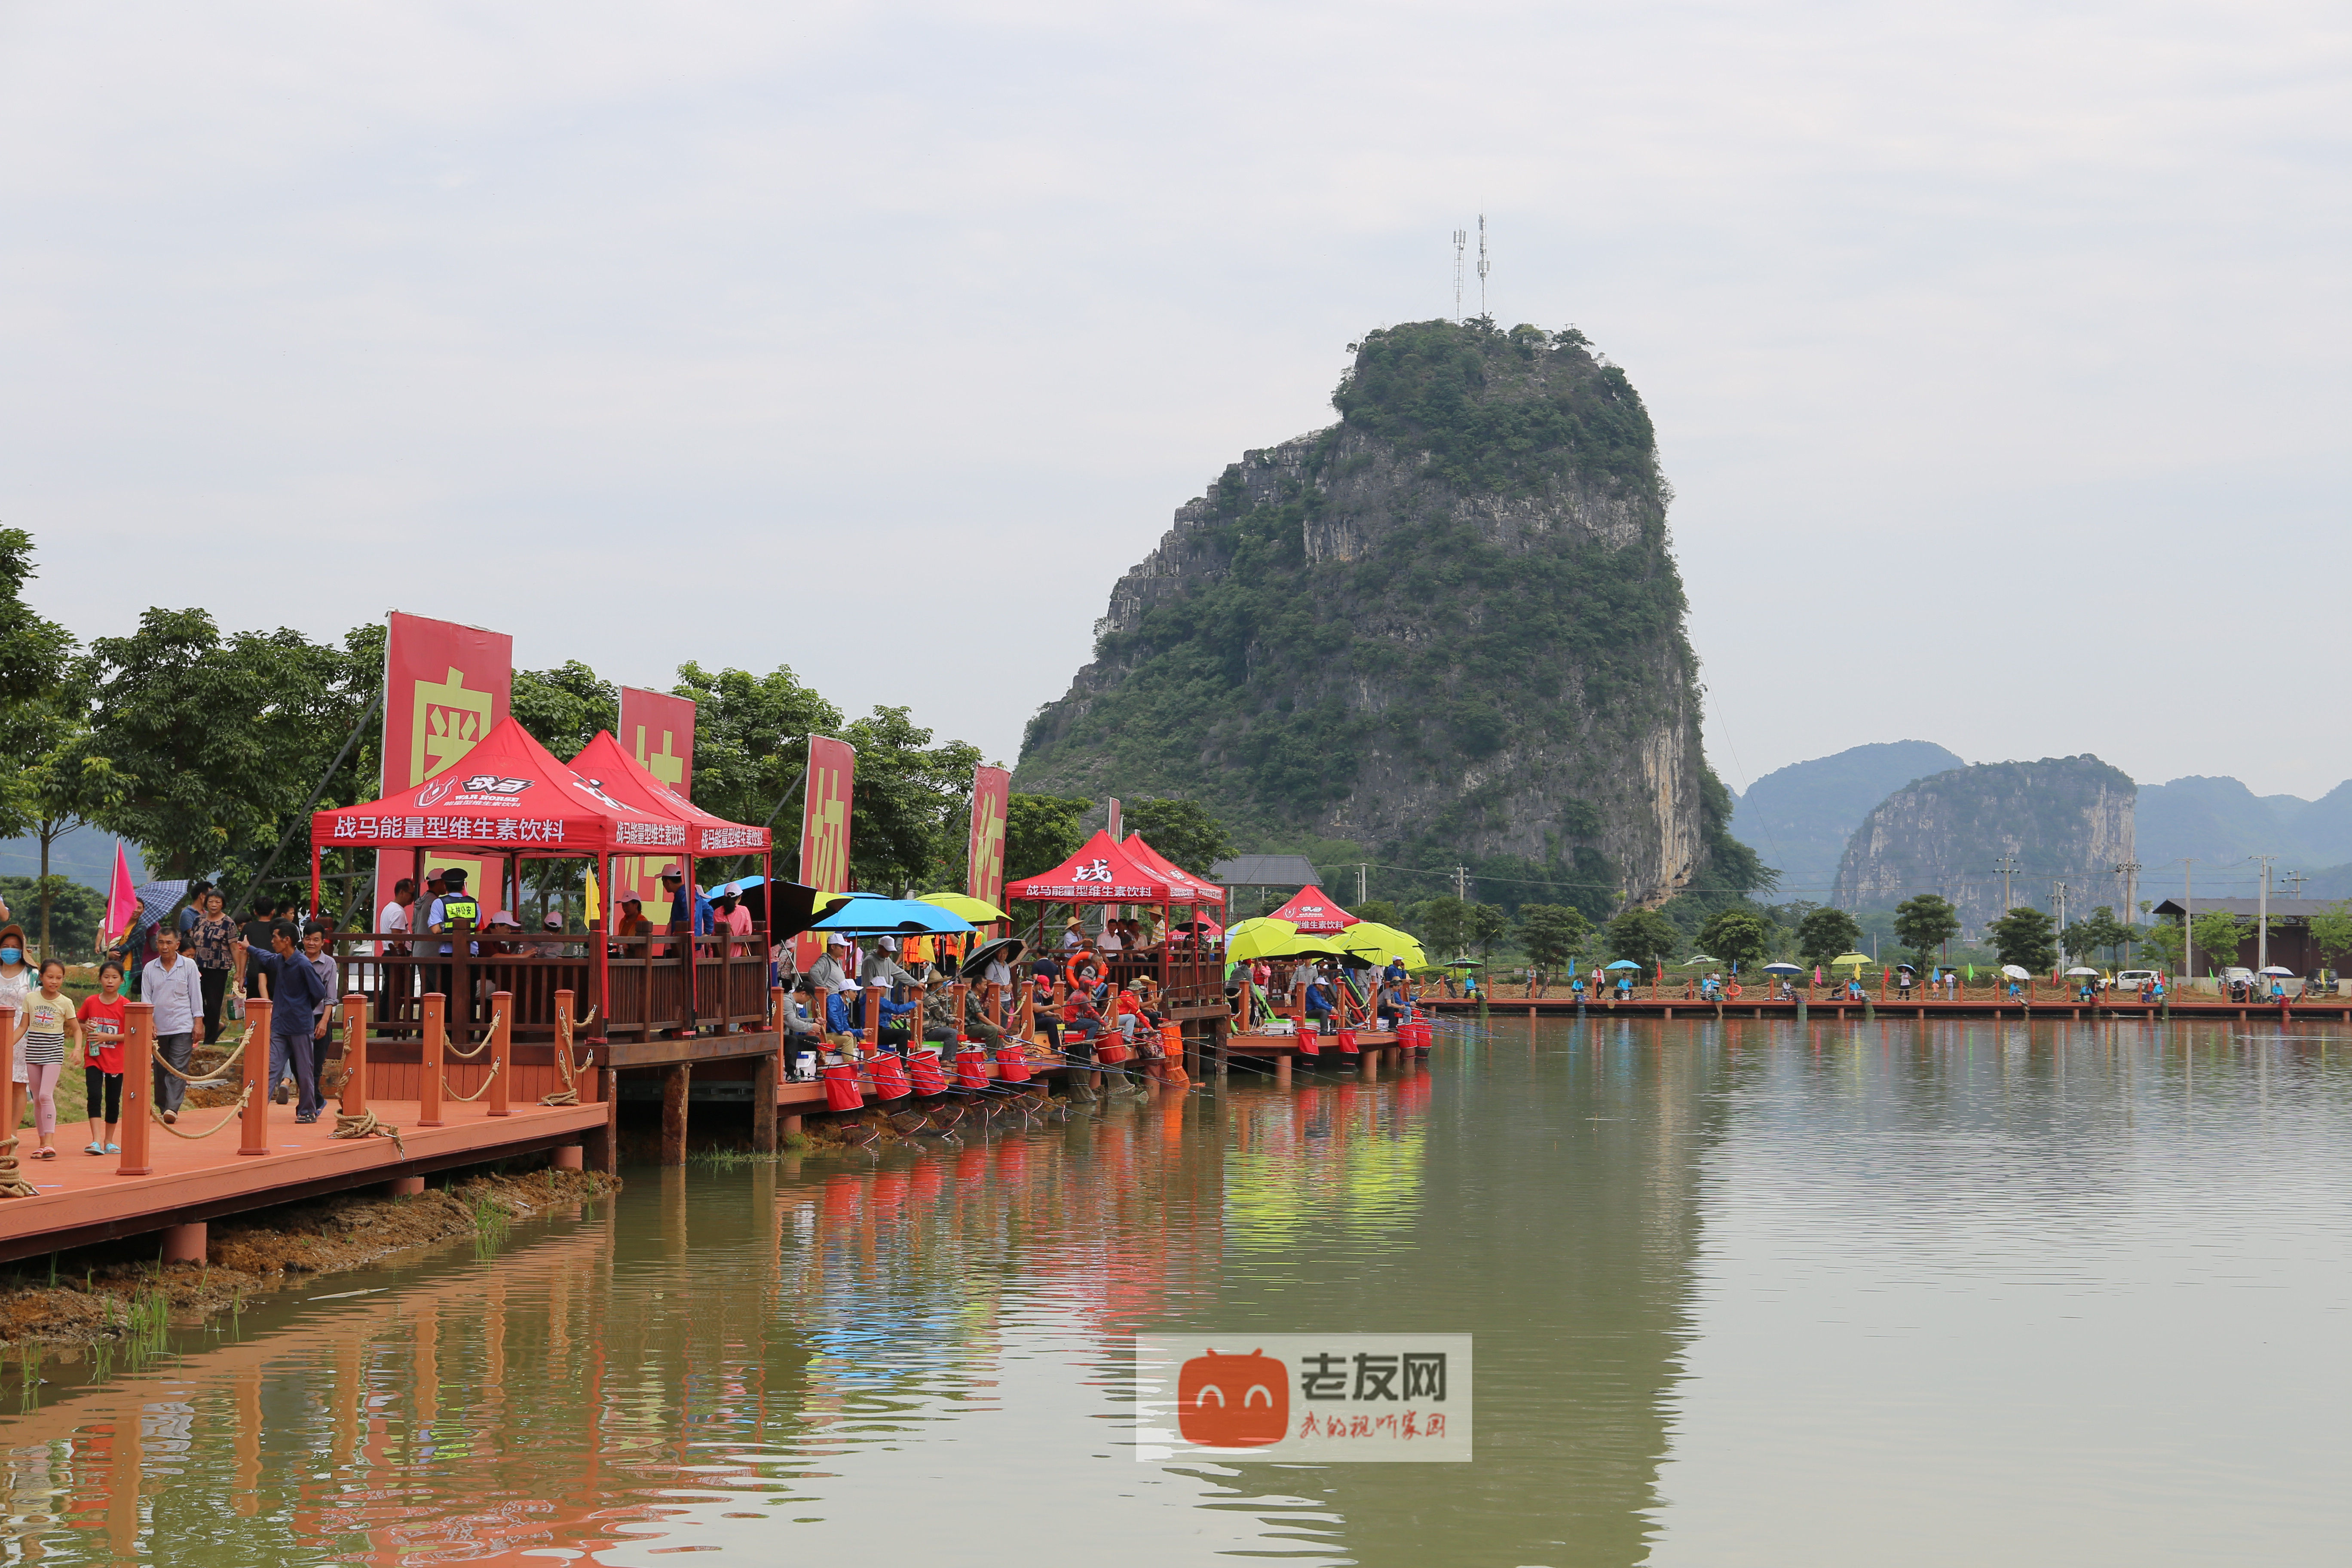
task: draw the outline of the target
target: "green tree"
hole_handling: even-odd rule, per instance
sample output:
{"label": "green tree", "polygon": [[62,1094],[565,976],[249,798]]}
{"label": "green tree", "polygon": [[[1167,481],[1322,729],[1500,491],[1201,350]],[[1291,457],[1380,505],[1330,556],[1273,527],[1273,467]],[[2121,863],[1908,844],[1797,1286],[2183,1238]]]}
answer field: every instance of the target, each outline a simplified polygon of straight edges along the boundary
{"label": "green tree", "polygon": [[961,887],[971,780],[982,755],[977,747],[957,741],[933,743],[933,731],[914,723],[908,709],[878,705],[871,715],[850,723],[845,736],[858,749],[851,825],[851,870],[859,886],[898,892]]}
{"label": "green tree", "polygon": [[1776,927],[1759,910],[1736,907],[1717,913],[1701,927],[1696,935],[1696,942],[1703,950],[1727,963],[1748,967],[1762,962],[1770,954],[1777,935]]}
{"label": "green tree", "polygon": [[2352,953],[2352,899],[2331,903],[2312,916],[2309,924],[2311,937],[2322,954],[2339,961],[2347,953]]}
{"label": "green tree", "polygon": [[116,788],[94,821],[143,847],[150,865],[173,877],[188,877],[212,868],[258,863],[290,824],[307,845],[307,825],[290,822],[381,681],[381,670],[354,669],[342,650],[313,644],[291,630],[223,636],[205,611],[149,609],[132,635],[91,643],[92,711],[86,752],[110,764]]}
{"label": "green tree", "polygon": [[1468,942],[1478,950],[1482,961],[1491,964],[1493,946],[1511,930],[1511,920],[1507,911],[1496,905],[1475,901],[1468,908]]}
{"label": "green tree", "polygon": [[1895,911],[1895,931],[1898,939],[1912,949],[1923,970],[1935,961],[1935,951],[1960,931],[1960,921],[1953,905],[1937,894],[1920,894],[1900,903]]}
{"label": "green tree", "polygon": [[89,753],[89,717],[82,701],[86,685],[68,679],[42,701],[28,703],[13,727],[34,746],[14,784],[31,816],[30,832],[37,846],[39,870],[29,889],[37,908],[37,942],[41,958],[69,953],[78,958],[89,950],[72,937],[53,934],[52,913],[58,900],[80,885],[50,871],[52,853],[58,840],[88,824],[104,810],[114,794],[114,775],[107,760]]}
{"label": "green tree", "polygon": [[22,598],[23,589],[34,575],[32,538],[23,530],[0,527],[0,754],[16,765],[0,770],[0,837],[15,837],[30,831],[40,816],[31,780],[18,771],[25,759],[41,754],[55,743],[55,710],[65,690],[76,651],[75,640],[63,626],[38,616]]}
{"label": "green tree", "polygon": [[509,710],[522,728],[561,760],[569,762],[602,731],[618,731],[619,692],[616,684],[600,679],[589,666],[574,659],[554,668],[536,671],[518,670],[512,676]]}
{"label": "green tree", "polygon": [[2036,973],[2053,968],[2057,961],[2053,919],[2046,912],[2029,907],[2018,907],[1989,924],[1988,931],[2003,964],[2014,964]]}
{"label": "green tree", "polygon": [[1604,941],[1612,958],[1634,961],[1645,971],[1654,971],[1661,963],[1673,957],[1682,944],[1681,932],[1674,922],[1654,910],[1633,909],[1618,915],[1607,925]]}
{"label": "green tree", "polygon": [[2061,933],[2062,947],[2065,952],[2087,957],[2105,951],[2112,960],[2116,950],[2132,938],[2132,931],[2116,918],[2112,906],[2095,907],[2091,915],[2070,924]]}
{"label": "green tree", "polygon": [[43,879],[12,876],[0,878],[0,897],[13,909],[24,907],[38,900],[44,880],[53,883],[49,910],[56,955],[79,963],[94,952],[106,902],[100,893],[82,883],[65,878]]}
{"label": "green tree", "polygon": [[1371,899],[1349,910],[1349,913],[1360,921],[1395,926],[1401,916],[1395,903],[1384,899]]}
{"label": "green tree", "polygon": [[1006,830],[1005,873],[1008,881],[1036,876],[1063,863],[1085,842],[1080,821],[1094,803],[1088,799],[1013,792],[1009,797]]}
{"label": "green tree", "polygon": [[1202,805],[1190,799],[1146,799],[1129,802],[1123,806],[1122,830],[1142,836],[1152,847],[1181,868],[1205,878],[1215,862],[1232,858],[1237,851],[1226,826]]}
{"label": "green tree", "polygon": [[797,875],[801,816],[787,800],[803,787],[810,734],[843,735],[843,713],[783,666],[761,677],[731,668],[710,673],[691,660],[679,667],[672,694],[697,702],[692,790],[696,804],[729,820],[757,826],[773,821],[776,864],[782,875]]}
{"label": "green tree", "polygon": [[1848,910],[1823,905],[1808,910],[1796,928],[1798,952],[1805,963],[1817,967],[1857,947],[1863,933],[1858,923]]}
{"label": "green tree", "polygon": [[1433,960],[1462,956],[1472,939],[1471,904],[1450,895],[1441,895],[1423,901],[1414,909],[1411,929],[1423,940],[1428,956]]}
{"label": "green tree", "polygon": [[2210,910],[2197,915],[2192,922],[2193,959],[2210,972],[2238,964],[2241,943],[2251,931],[2251,922],[2237,915],[2220,910]]}
{"label": "green tree", "polygon": [[2140,931],[2138,940],[2153,949],[2168,972],[2178,973],[2180,969],[2184,955],[2185,931],[2182,921],[2168,919],[2153,922]]}
{"label": "green tree", "polygon": [[1519,939],[1538,972],[1537,984],[1541,989],[1570,959],[1586,950],[1594,930],[1581,910],[1570,906],[1530,903],[1521,905],[1517,918]]}

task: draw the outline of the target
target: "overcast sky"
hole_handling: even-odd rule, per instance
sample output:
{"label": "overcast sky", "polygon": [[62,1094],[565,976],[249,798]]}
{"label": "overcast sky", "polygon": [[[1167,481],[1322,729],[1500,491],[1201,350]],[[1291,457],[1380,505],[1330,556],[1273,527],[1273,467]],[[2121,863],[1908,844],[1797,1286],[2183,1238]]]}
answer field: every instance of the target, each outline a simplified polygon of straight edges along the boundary
{"label": "overcast sky", "polygon": [[889,701],[1010,763],[1024,720],[1084,661],[1110,584],[1237,454],[1324,424],[1347,344],[1370,326],[1452,312],[1452,229],[1489,219],[1496,318],[1581,327],[1633,377],[1657,419],[1709,699],[1708,752],[1728,783],[1866,741],[1925,737],[1976,761],[2094,751],[2147,783],[2206,772],[2309,796],[2352,774],[2352,727],[2340,722],[2347,567],[2347,139],[2352,33],[2341,5],[2235,4],[1062,5],[22,4],[0,7],[0,519],[39,541],[38,604],[86,636],[124,631],[149,604],[209,605],[224,624],[334,634],[394,606],[513,631],[525,667],[582,658],[619,681],[665,686],[678,661],[793,668],[853,711]]}

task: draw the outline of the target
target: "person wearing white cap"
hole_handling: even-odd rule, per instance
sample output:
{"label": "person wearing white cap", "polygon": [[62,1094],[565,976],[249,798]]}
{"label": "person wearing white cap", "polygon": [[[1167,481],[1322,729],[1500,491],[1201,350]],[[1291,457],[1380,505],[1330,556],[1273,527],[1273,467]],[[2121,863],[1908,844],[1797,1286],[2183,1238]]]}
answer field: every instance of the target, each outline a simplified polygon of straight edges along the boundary
{"label": "person wearing white cap", "polygon": [[807,978],[814,984],[821,994],[831,994],[850,983],[843,961],[846,952],[845,941],[838,934],[827,934],[824,955],[807,971]]}

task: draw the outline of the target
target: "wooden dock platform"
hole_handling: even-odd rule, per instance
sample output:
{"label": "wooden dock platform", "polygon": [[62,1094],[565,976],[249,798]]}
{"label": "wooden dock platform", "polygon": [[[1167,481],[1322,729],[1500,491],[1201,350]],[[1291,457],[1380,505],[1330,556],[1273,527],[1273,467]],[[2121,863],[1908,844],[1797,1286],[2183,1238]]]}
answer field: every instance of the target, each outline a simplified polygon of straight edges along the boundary
{"label": "wooden dock platform", "polygon": [[2286,1005],[2174,999],[2168,1008],[2136,999],[2086,1003],[2056,996],[2032,1001],[1964,996],[1951,1001],[1924,998],[1855,1001],[1823,998],[1803,1003],[1750,997],[1716,1002],[1676,996],[1639,996],[1629,1001],[1584,1003],[1559,997],[1474,999],[1423,996],[1418,1005],[1434,1013],[1454,1016],[1485,1014],[1490,1020],[1520,1017],[1575,1018],[1580,1010],[1584,1017],[1794,1019],[1802,1016],[1812,1020],[1979,1018],[2089,1020],[2116,1018],[2241,1021],[2297,1019],[2352,1022],[2352,998],[2334,997]]}
{"label": "wooden dock platform", "polygon": [[37,1194],[0,1203],[0,1262],[127,1236],[192,1225],[247,1210],[523,1153],[578,1145],[606,1122],[604,1105],[516,1105],[507,1116],[492,1119],[478,1105],[451,1106],[446,1126],[418,1128],[419,1103],[377,1100],[369,1108],[383,1122],[402,1129],[399,1142],[387,1137],[336,1139],[333,1106],[312,1124],[297,1124],[294,1106],[268,1105],[265,1153],[241,1156],[238,1118],[234,1107],[184,1110],[178,1125],[194,1132],[230,1121],[219,1132],[195,1142],[153,1128],[146,1176],[121,1176],[121,1156],[91,1156],[81,1150],[79,1122],[61,1129],[56,1160],[22,1159],[33,1143],[29,1131],[19,1136],[20,1174]]}

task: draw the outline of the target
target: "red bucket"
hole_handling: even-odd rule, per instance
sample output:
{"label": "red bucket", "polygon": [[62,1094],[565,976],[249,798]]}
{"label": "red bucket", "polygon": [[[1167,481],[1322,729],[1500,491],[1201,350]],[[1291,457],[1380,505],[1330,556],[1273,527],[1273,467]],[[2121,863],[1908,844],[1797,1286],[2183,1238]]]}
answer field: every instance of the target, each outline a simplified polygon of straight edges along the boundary
{"label": "red bucket", "polygon": [[923,1051],[915,1055],[908,1064],[915,1093],[927,1097],[942,1094],[946,1091],[947,1082],[939,1053],[935,1051]]}
{"label": "red bucket", "polygon": [[1301,1026],[1295,1034],[1298,1054],[1312,1057],[1319,1055],[1318,1035],[1312,1026]]}
{"label": "red bucket", "polygon": [[1099,1037],[1097,1047],[1097,1059],[1107,1066],[1126,1062],[1134,1053],[1116,1034]]}
{"label": "red bucket", "polygon": [[995,1053],[1000,1079],[1008,1082],[1028,1082],[1031,1075],[1025,1057],[1018,1047],[1007,1047]]}
{"label": "red bucket", "polygon": [[820,1074],[825,1088],[827,1110],[839,1112],[860,1109],[865,1102],[856,1081],[856,1067],[845,1063],[823,1068]]}
{"label": "red bucket", "polygon": [[956,1058],[956,1083],[959,1088],[968,1089],[984,1089],[990,1081],[983,1067],[987,1058],[982,1050],[975,1048],[959,1049]]}
{"label": "red bucket", "polygon": [[900,1099],[908,1095],[911,1090],[903,1062],[895,1055],[886,1052],[872,1059],[867,1065],[877,1100],[887,1100]]}
{"label": "red bucket", "polygon": [[1337,1031],[1335,1038],[1339,1051],[1345,1054],[1360,1054],[1355,1034],[1352,1028],[1342,1027]]}

